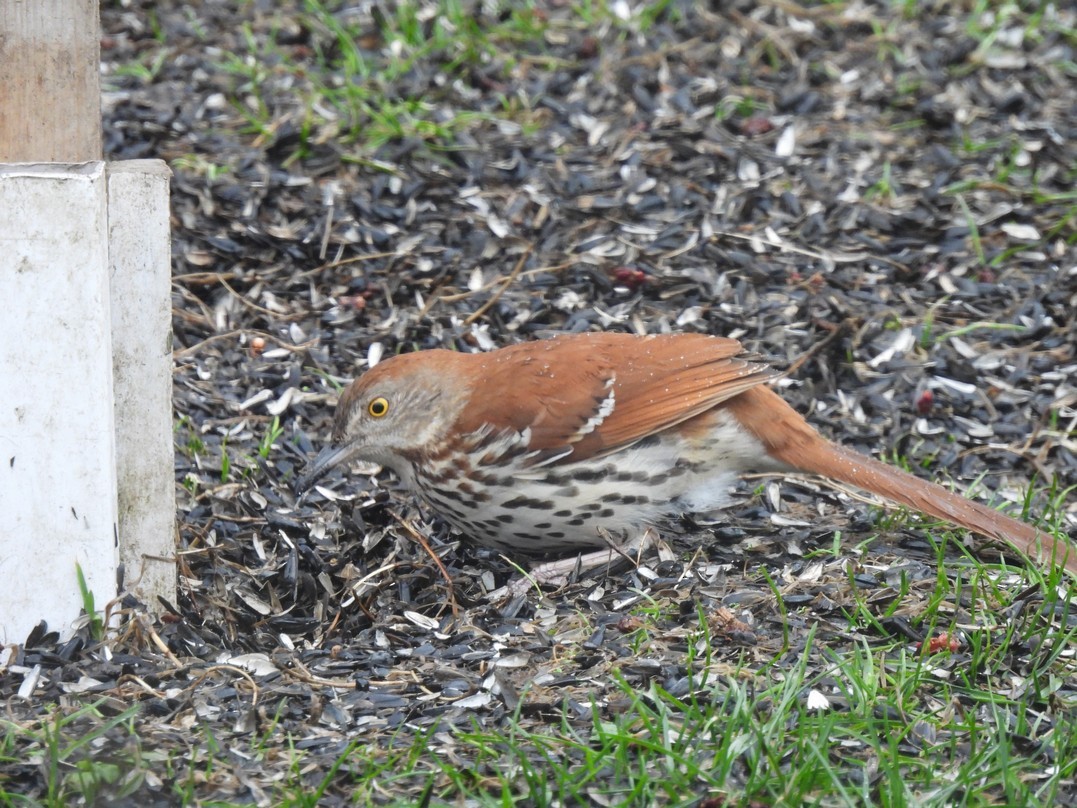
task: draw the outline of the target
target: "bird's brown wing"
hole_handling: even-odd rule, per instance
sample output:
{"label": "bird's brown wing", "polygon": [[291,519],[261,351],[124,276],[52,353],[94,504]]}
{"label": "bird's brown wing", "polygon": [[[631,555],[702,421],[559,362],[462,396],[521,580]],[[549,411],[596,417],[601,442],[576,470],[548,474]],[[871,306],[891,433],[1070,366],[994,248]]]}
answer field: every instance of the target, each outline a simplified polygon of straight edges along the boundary
{"label": "bird's brown wing", "polygon": [[518,431],[530,429],[530,447],[551,461],[569,462],[601,456],[688,419],[772,377],[769,367],[745,356],[739,341],[704,335],[664,335],[641,337],[625,334],[597,333],[567,336],[524,344],[469,357],[475,373],[483,379],[482,389],[499,391],[495,400],[477,402],[473,394],[470,405],[461,415],[457,427],[470,432],[486,422]]}

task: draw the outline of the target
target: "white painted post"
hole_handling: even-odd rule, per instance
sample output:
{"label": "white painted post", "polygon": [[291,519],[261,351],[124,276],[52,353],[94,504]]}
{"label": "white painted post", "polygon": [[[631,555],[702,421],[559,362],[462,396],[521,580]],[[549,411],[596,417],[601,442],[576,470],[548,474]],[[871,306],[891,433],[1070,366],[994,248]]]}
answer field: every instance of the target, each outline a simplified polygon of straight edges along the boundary
{"label": "white painted post", "polygon": [[124,587],[157,613],[159,595],[174,602],[176,584],[175,489],[172,410],[172,345],[170,236],[169,223],[169,169],[161,160],[134,160],[108,165],[108,236],[111,288],[113,377],[115,406],[120,558],[124,574]]}
{"label": "white painted post", "polygon": [[51,628],[68,631],[81,606],[75,564],[81,565],[87,584],[101,605],[117,593],[116,489],[112,387],[111,322],[109,308],[106,181],[103,162],[79,164],[0,165],[0,299],[4,308],[0,323],[0,473],[0,643],[22,642],[36,622],[44,618]]}
{"label": "white painted post", "polygon": [[175,601],[175,514],[172,445],[168,169],[160,160],[101,163],[98,0],[0,0],[0,306],[0,480],[0,645],[22,642],[40,620],[67,635],[83,604],[75,575],[79,564],[99,609],[121,592],[118,580],[152,609],[159,609],[158,596]]}

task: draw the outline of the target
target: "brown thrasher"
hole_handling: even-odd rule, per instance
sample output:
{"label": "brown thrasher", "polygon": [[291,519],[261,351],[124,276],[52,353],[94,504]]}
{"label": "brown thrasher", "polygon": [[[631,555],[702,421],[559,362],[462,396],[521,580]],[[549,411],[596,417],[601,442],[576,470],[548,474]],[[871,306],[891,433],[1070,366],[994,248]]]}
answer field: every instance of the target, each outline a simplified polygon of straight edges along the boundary
{"label": "brown thrasher", "polygon": [[400,355],[380,363],[351,384],[338,401],[332,445],[321,452],[297,487],[304,491],[334,466],[357,458],[387,466],[457,530],[478,543],[513,553],[548,554],[603,546],[602,530],[627,534],[640,531],[666,514],[710,510],[723,504],[734,475],[745,472],[810,472],[860,487],[882,497],[1011,545],[1041,563],[1060,565],[1077,574],[1077,551],[1045,532],[902,471],[827,441],[765,383],[778,374],[746,353],[736,340],[697,334],[646,336],[591,332],[520,344],[478,355],[436,350]]}

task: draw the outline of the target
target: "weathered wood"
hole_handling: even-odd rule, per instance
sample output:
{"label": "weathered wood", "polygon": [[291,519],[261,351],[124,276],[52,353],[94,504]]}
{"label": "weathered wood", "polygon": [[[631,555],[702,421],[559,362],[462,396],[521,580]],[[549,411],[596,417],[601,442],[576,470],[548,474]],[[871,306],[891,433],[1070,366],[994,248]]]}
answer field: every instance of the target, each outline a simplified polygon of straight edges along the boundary
{"label": "weathered wood", "polygon": [[0,0],[0,163],[27,162],[79,162],[102,159],[99,68],[100,50],[98,0]]}

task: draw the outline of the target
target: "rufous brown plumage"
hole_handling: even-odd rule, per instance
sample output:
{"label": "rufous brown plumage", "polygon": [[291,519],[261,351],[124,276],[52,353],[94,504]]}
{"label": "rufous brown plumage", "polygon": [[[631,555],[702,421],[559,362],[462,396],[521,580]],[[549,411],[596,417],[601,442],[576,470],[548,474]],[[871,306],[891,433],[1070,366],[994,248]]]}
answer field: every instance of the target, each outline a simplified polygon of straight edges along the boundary
{"label": "rufous brown plumage", "polygon": [[603,546],[601,528],[615,535],[637,532],[671,513],[710,510],[723,504],[734,475],[749,472],[810,472],[841,481],[1012,546],[1039,563],[1062,566],[1077,575],[1077,551],[1051,534],[900,470],[826,440],[765,383],[777,375],[733,339],[694,334],[647,336],[594,333],[559,337],[476,354],[434,350],[396,356],[376,365],[347,388],[338,404],[332,445],[321,453],[299,485],[302,490],[340,463],[360,459],[387,466],[454,527],[476,542],[515,553],[546,554]]}

